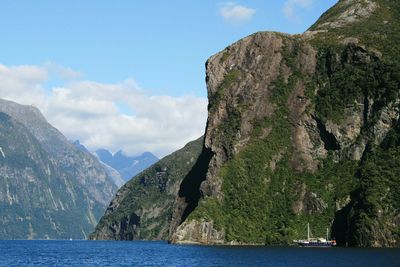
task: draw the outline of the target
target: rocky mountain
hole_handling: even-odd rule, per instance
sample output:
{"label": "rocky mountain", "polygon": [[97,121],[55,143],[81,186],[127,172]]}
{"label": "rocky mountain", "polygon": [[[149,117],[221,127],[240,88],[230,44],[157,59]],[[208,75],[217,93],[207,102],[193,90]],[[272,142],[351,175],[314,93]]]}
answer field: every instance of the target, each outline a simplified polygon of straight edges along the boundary
{"label": "rocky mountain", "polygon": [[400,141],[399,109],[400,67],[400,2],[388,0],[342,0],[329,10],[304,34],[292,35],[273,32],[259,32],[243,39],[210,58],[206,64],[209,111],[204,149],[211,152],[206,175],[199,174],[185,178],[181,187],[173,215],[171,243],[234,244],[287,244],[306,235],[306,226],[309,222],[316,236],[324,236],[324,228],[331,226],[331,234],[340,245],[361,246],[400,246],[400,240]]}
{"label": "rocky mountain", "polygon": [[149,152],[146,152],[138,156],[127,156],[121,149],[113,155],[108,150],[104,149],[98,149],[95,153],[101,161],[114,169],[119,172],[119,173],[125,181],[129,181],[133,177],[141,172],[155,163],[159,160],[156,156]]}
{"label": "rocky mountain", "polygon": [[[118,188],[120,188],[125,182],[122,178],[119,172],[110,166],[106,164],[103,162],[98,158],[99,161],[105,170],[107,174]],[[85,153],[90,153],[88,149],[82,144],[81,144],[79,140],[75,140],[73,143],[73,145],[81,151]],[[97,157],[98,157],[96,153],[95,155]]]}
{"label": "rocky mountain", "polygon": [[47,239],[72,238],[77,239],[86,238],[87,234],[91,232],[117,189],[101,165],[94,156],[78,149],[72,144],[56,129],[48,123],[38,109],[32,106],[23,106],[10,101],[0,100],[0,208],[0,219],[1,223],[0,234],[0,239]]}
{"label": "rocky mountain", "polygon": [[[305,34],[293,35],[274,32],[258,32],[235,43],[210,58],[206,64],[206,78],[209,102],[207,124],[203,147],[197,147],[197,161],[189,164],[186,159],[173,161],[175,165],[167,170],[183,169],[171,191],[164,189],[163,161],[143,173],[119,191],[93,235],[93,239],[139,239],[166,238],[169,223],[169,242],[176,243],[218,244],[291,244],[293,239],[305,238],[309,222],[315,236],[324,236],[327,226],[339,245],[385,247],[400,246],[400,125],[399,121],[400,55],[400,2],[388,0],[341,0],[329,10]],[[168,197],[167,209],[159,201]]]}
{"label": "rocky mountain", "polygon": [[200,166],[198,159],[203,147],[203,137],[197,140],[189,143],[183,148],[162,159],[138,175],[128,182],[120,189],[97,226],[95,232],[91,235],[91,239],[131,240],[134,239],[168,239],[174,204],[182,181],[185,177],[193,175],[193,170],[201,171],[201,167],[205,170],[206,166]]}

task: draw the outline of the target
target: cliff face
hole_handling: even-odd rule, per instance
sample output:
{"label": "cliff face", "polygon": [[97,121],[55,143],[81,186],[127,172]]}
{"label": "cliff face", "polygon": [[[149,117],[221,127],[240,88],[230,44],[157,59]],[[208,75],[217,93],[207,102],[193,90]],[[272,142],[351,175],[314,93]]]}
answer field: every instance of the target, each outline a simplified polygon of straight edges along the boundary
{"label": "cliff face", "polygon": [[302,35],[290,35],[267,32],[256,33],[237,42],[209,59],[206,65],[209,110],[204,149],[208,153],[198,159],[209,164],[206,173],[185,177],[183,184],[191,185],[186,190],[181,186],[171,225],[171,241],[177,243],[234,244],[283,244],[305,236],[307,221],[311,224],[315,235],[322,235],[327,227],[332,226],[332,235],[339,243],[360,246],[398,246],[400,241],[399,231],[399,200],[396,196],[399,190],[400,174],[396,165],[399,158],[398,136],[400,67],[398,62],[399,20],[400,5],[393,1],[343,0],[325,13],[318,22]]}
{"label": "cliff face", "polygon": [[203,138],[199,138],[198,140],[188,143],[185,147],[162,159],[135,177],[124,185],[117,193],[116,197],[113,199],[90,238],[96,240],[106,240],[161,239],[167,240],[172,217],[173,208],[183,177],[191,175],[191,169],[194,168],[203,146]]}
{"label": "cliff face", "polygon": [[62,134],[48,123],[37,109],[33,107],[19,105],[10,101],[0,100],[0,182],[1,186],[0,195],[0,203],[2,212],[0,216],[2,227],[0,231],[0,239],[25,239],[66,238],[83,239],[92,231],[103,211],[117,189],[100,164],[93,156],[78,149],[72,144],[66,140]]}

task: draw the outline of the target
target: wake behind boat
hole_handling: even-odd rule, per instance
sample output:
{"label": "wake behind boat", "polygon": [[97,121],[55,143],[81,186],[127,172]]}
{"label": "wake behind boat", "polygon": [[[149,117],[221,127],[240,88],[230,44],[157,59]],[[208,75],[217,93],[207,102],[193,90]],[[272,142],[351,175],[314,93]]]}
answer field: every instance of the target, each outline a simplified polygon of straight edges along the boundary
{"label": "wake behind boat", "polygon": [[310,227],[308,222],[307,227],[307,239],[305,240],[293,240],[298,246],[305,247],[329,247],[336,246],[336,242],[333,238],[333,240],[328,240],[328,228],[327,231],[326,238],[316,237],[318,238],[312,238],[310,232]]}

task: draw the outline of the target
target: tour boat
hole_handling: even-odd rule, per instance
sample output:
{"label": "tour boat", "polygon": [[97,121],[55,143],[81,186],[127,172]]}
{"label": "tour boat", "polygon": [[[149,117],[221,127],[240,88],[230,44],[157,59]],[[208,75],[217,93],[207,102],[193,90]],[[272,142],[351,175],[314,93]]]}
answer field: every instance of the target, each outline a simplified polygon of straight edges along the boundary
{"label": "tour boat", "polygon": [[321,237],[316,238],[312,238],[310,232],[310,227],[308,222],[307,227],[307,239],[303,240],[293,240],[298,246],[305,247],[329,247],[336,246],[336,242],[333,238],[333,240],[328,240],[328,228],[327,231],[326,238],[319,238]]}

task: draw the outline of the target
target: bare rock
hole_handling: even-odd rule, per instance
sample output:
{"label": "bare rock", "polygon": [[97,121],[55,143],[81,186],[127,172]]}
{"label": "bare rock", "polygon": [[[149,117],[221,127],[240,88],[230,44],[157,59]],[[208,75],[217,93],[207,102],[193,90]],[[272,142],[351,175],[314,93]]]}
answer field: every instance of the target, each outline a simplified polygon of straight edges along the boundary
{"label": "bare rock", "polygon": [[212,245],[225,244],[225,233],[223,230],[219,230],[215,229],[213,221],[208,222],[204,220],[199,221],[197,220],[191,220],[191,221],[183,223],[175,232],[172,237],[171,242],[178,244],[193,244]]}

